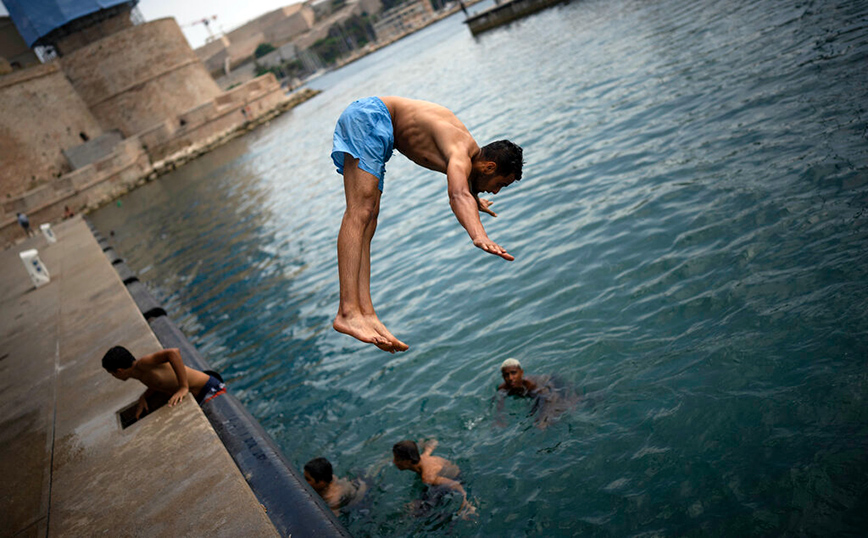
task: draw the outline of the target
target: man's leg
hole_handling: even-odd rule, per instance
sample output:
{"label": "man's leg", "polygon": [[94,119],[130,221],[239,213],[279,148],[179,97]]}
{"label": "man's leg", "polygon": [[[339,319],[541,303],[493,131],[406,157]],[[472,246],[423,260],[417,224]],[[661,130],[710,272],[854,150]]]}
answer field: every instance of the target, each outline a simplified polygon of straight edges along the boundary
{"label": "man's leg", "polygon": [[[333,326],[337,331],[347,334],[367,343],[372,343],[384,350],[393,352],[393,344],[388,338],[378,332],[370,319],[362,313],[361,300],[362,264],[366,251],[368,258],[367,281],[369,277],[369,259],[370,237],[365,245],[366,231],[370,229],[371,237],[376,225],[376,219],[379,208],[380,192],[377,187],[378,178],[358,168],[358,160],[345,154],[344,180],[346,207],[338,237],[338,263],[340,287],[340,304]],[[369,304],[369,282],[366,286],[367,301]]]}
{"label": "man's leg", "polygon": [[378,203],[374,217],[369,223],[364,232],[362,258],[360,266],[359,291],[359,298],[361,311],[364,317],[370,322],[372,327],[381,335],[387,338],[393,346],[392,352],[397,351],[405,351],[410,347],[396,338],[385,326],[379,319],[373,306],[370,291],[371,251],[371,244],[376,229],[379,210],[379,203]]}

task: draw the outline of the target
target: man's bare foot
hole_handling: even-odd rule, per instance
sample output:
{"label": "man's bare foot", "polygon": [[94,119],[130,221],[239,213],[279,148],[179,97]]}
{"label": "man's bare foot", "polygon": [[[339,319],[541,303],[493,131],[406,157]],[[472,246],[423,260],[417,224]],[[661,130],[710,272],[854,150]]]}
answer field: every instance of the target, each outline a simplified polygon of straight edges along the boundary
{"label": "man's bare foot", "polygon": [[338,313],[333,323],[333,328],[337,331],[346,334],[366,343],[370,343],[385,351],[393,352],[393,343],[387,338],[376,331],[363,316],[346,317]]}
{"label": "man's bare foot", "polygon": [[405,351],[409,349],[409,346],[396,338],[385,326],[378,318],[375,314],[366,316],[365,317],[371,327],[372,327],[382,336],[389,340],[392,346],[394,351]]}

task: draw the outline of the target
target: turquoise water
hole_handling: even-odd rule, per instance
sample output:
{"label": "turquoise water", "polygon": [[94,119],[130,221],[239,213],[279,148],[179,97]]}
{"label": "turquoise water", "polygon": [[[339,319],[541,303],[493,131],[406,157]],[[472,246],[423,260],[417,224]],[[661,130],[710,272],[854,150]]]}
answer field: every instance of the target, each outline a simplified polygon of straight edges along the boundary
{"label": "turquoise water", "polygon": [[[868,528],[868,211],[868,2],[831,1],[588,0],[562,5],[473,39],[457,15],[311,84],[325,92],[260,129],[94,213],[93,221],[154,291],[173,317],[295,464],[326,455],[341,476],[367,474],[374,485],[366,509],[341,517],[355,536],[858,536]],[[517,257],[511,265],[474,248],[449,210],[444,179],[396,154],[389,163],[379,225],[373,248],[373,298],[383,322],[412,349],[394,357],[334,332],[330,327],[338,302],[335,242],[344,204],[341,181],[329,161],[331,131],[343,107],[358,96],[395,94],[437,101],[453,109],[481,142],[509,136],[525,148],[525,178],[494,197],[499,218],[483,220],[491,236]],[[405,505],[423,492],[419,480],[390,464],[390,446],[399,439],[438,438],[437,453],[457,462],[479,515],[475,521],[449,520],[448,507],[423,518],[408,516]],[[501,360],[518,357],[530,374],[556,374],[586,398],[546,430],[536,429],[528,401],[508,401],[505,427],[495,425],[493,400]]]}

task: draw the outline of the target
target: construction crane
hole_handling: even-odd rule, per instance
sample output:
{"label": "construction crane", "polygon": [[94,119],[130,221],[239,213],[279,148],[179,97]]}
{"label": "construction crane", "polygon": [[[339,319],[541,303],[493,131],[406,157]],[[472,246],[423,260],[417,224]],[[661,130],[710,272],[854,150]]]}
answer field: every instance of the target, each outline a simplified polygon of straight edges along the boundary
{"label": "construction crane", "polygon": [[192,27],[199,24],[203,24],[205,27],[209,35],[208,42],[212,41],[215,37],[212,31],[210,26],[212,21],[216,21],[218,15],[211,15],[213,16],[203,18],[187,24],[186,24],[181,27]]}

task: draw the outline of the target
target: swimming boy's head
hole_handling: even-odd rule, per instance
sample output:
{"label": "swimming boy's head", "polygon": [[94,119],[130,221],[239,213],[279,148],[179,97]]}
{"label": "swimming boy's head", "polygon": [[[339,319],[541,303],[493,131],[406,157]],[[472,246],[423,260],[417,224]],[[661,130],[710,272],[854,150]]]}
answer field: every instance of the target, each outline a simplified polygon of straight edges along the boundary
{"label": "swimming boy's head", "polygon": [[404,440],[397,443],[393,446],[393,461],[396,467],[400,470],[406,470],[410,469],[421,461],[421,460],[417,444],[411,440]]}
{"label": "swimming boy's head", "polygon": [[499,140],[482,147],[479,154],[475,157],[470,179],[472,189],[475,193],[486,192],[496,194],[503,188],[522,178],[523,152],[521,147],[507,140]]}
{"label": "swimming boy's head", "polygon": [[307,462],[304,467],[304,477],[308,484],[318,492],[326,488],[331,482],[333,478],[333,467],[326,458],[320,457]]}
{"label": "swimming boy's head", "polygon": [[501,372],[505,385],[509,388],[515,388],[521,386],[523,377],[523,370],[519,361],[513,358],[507,358],[501,365]]}
{"label": "swimming boy's head", "polygon": [[112,375],[118,379],[123,380],[129,379],[132,372],[132,367],[136,359],[127,349],[121,346],[116,346],[107,351],[102,360],[102,366]]}

